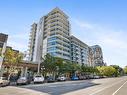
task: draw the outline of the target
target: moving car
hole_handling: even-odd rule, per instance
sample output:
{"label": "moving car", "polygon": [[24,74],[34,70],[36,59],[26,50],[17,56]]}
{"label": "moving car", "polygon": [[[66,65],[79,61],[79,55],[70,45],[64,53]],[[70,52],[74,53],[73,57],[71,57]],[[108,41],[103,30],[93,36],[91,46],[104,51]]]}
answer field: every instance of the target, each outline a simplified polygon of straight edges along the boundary
{"label": "moving car", "polygon": [[0,87],[7,86],[10,84],[9,79],[8,81],[6,77],[0,77]]}
{"label": "moving car", "polygon": [[34,76],[34,80],[33,78],[34,83],[43,83],[44,81],[44,77],[41,75],[38,75]]}
{"label": "moving car", "polygon": [[66,81],[66,77],[64,76],[60,76],[56,79],[59,81]]}
{"label": "moving car", "polygon": [[17,81],[17,85],[22,84],[30,84],[31,83],[31,79],[27,77],[20,77]]}

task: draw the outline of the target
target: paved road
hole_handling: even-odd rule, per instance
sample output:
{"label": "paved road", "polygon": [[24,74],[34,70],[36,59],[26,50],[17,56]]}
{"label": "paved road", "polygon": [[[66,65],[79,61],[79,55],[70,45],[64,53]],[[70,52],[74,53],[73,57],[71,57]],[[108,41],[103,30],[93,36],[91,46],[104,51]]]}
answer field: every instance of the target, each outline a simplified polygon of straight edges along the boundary
{"label": "paved road", "polygon": [[30,85],[14,87],[10,86],[2,88],[0,88],[0,95],[127,95],[127,77],[120,77],[118,78],[108,78],[102,79],[90,80],[74,81],[59,82],[53,83],[38,84],[34,85]]}
{"label": "paved road", "polygon": [[74,81],[60,82],[55,83],[45,84],[42,86],[43,85],[29,86],[31,85],[27,86],[23,86],[26,88],[27,88],[34,90],[38,91],[42,92],[40,91],[53,95],[60,95],[66,93],[71,92],[82,89],[93,86],[98,85],[96,83],[92,83],[90,80],[86,80],[84,81]]}

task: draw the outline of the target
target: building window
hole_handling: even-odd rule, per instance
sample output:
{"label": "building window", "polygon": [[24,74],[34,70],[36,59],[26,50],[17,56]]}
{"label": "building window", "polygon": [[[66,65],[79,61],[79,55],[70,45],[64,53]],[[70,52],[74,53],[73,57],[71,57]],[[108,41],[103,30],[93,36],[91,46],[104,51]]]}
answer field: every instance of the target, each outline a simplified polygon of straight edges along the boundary
{"label": "building window", "polygon": [[49,52],[57,50],[56,49],[56,47],[51,47],[47,49],[48,51]]}
{"label": "building window", "polygon": [[48,46],[55,45],[56,45],[56,41],[55,41],[48,43]]}
{"label": "building window", "polygon": [[48,41],[56,40],[56,37],[51,37],[47,39],[49,40]]}

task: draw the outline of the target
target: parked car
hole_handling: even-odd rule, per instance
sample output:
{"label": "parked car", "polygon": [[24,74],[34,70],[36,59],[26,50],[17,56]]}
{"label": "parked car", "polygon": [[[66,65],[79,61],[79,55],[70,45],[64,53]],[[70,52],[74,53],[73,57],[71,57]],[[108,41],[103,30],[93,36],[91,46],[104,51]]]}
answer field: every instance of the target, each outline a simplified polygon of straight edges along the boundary
{"label": "parked car", "polygon": [[79,76],[79,79],[82,80],[86,79],[86,77],[84,76]]}
{"label": "parked car", "polygon": [[107,78],[107,76],[103,76],[103,78]]}
{"label": "parked car", "polygon": [[94,79],[99,79],[101,77],[96,75],[95,74]]}
{"label": "parked car", "polygon": [[33,78],[34,83],[43,83],[44,81],[44,77],[41,75],[38,75],[34,76],[34,80]]}
{"label": "parked car", "polygon": [[31,83],[31,79],[30,79],[27,77],[20,77],[17,81],[17,85],[22,84],[30,84]]}
{"label": "parked car", "polygon": [[46,81],[47,79],[47,82],[55,82],[55,80],[53,76],[48,76],[50,77],[47,77]]}
{"label": "parked car", "polygon": [[85,75],[86,79],[90,79],[89,76],[90,75]]}
{"label": "parked car", "polygon": [[85,75],[86,79],[94,79],[94,75]]}
{"label": "parked car", "polygon": [[72,76],[71,80],[78,80],[80,79],[76,76]]}
{"label": "parked car", "polygon": [[57,81],[66,81],[66,77],[64,76],[59,76],[57,79]]}
{"label": "parked car", "polygon": [[0,77],[0,87],[7,86],[10,84],[9,79],[8,81],[6,77]]}
{"label": "parked car", "polygon": [[89,79],[94,79],[94,75],[89,75]]}

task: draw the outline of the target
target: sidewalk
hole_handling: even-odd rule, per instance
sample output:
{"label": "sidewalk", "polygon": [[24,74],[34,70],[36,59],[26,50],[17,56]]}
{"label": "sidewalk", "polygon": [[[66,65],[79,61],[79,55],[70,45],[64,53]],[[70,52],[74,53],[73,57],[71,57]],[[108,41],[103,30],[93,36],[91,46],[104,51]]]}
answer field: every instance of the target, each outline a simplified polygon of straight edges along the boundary
{"label": "sidewalk", "polygon": [[1,87],[0,90],[0,95],[49,95],[49,94],[37,91],[23,88],[16,87],[12,86],[7,86],[9,87]]}

